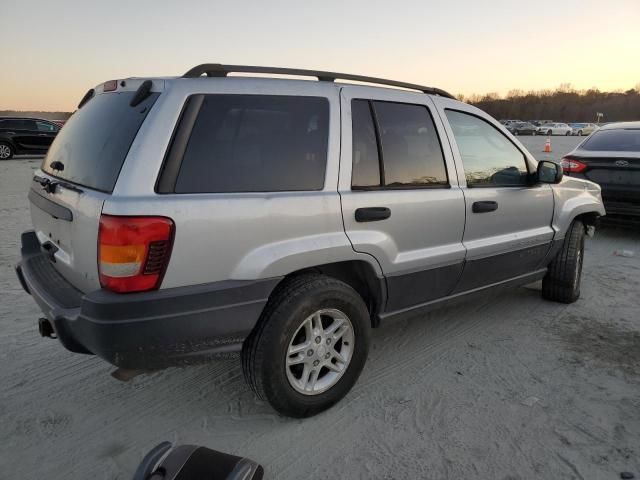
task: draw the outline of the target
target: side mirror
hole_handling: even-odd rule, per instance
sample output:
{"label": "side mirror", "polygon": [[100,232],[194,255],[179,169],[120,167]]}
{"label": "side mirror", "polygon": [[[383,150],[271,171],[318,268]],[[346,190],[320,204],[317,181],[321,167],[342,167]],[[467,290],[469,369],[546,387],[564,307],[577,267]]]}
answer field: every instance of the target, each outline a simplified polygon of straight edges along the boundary
{"label": "side mirror", "polygon": [[538,163],[537,172],[537,178],[538,182],[542,183],[551,184],[559,184],[563,177],[563,171],[562,167],[558,164],[554,162],[550,161],[543,160]]}

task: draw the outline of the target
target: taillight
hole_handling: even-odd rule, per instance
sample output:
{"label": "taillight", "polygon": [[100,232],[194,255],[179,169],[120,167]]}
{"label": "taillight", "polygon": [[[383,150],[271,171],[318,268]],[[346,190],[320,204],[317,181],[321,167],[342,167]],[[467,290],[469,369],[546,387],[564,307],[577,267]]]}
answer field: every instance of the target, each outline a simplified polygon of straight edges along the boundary
{"label": "taillight", "polygon": [[569,158],[565,158],[560,162],[564,172],[573,173],[578,173],[582,171],[587,168],[587,165],[577,160]]}
{"label": "taillight", "polygon": [[170,258],[175,227],[171,219],[164,217],[142,217],[102,215],[100,220],[98,244],[98,262],[100,282],[103,288],[117,292],[137,292],[158,289]]}

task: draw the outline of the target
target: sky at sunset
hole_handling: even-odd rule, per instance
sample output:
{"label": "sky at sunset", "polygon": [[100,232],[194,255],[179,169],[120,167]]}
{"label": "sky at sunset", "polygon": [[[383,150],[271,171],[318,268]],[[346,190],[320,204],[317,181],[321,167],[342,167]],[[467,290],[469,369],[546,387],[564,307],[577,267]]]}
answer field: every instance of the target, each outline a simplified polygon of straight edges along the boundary
{"label": "sky at sunset", "polygon": [[640,83],[640,0],[573,0],[525,2],[516,1],[426,0],[289,1],[269,0],[264,2],[195,0],[168,1],[0,0],[0,43],[3,47],[3,70],[0,76],[0,109],[72,111],[87,89],[106,80],[134,76],[180,75],[194,65],[207,62],[311,68],[376,76],[435,86],[457,94],[465,94],[551,88],[568,82],[578,89],[596,87],[602,90],[631,89]]}

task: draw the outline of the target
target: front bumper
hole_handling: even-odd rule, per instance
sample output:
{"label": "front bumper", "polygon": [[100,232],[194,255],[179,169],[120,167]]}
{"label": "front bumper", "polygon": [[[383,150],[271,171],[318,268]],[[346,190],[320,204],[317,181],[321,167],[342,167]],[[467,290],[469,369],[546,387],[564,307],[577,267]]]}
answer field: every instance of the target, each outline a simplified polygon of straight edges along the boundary
{"label": "front bumper", "polygon": [[25,290],[30,293],[51,324],[56,335],[65,348],[73,352],[94,354],[119,367],[134,369],[153,369],[199,362],[209,358],[240,351],[244,340],[256,324],[272,290],[280,278],[251,281],[232,280],[139,293],[121,294],[100,290],[84,294],[77,290],[59,274],[40,245],[34,231],[22,233],[22,258],[15,271]]}

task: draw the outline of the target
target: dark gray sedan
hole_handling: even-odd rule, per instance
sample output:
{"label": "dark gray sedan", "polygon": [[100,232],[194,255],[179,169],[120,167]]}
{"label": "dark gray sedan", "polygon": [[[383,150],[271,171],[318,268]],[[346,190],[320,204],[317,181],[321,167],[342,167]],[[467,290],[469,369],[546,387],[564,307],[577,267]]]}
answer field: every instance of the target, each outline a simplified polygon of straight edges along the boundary
{"label": "dark gray sedan", "polygon": [[605,125],[596,131],[580,144],[562,160],[564,174],[590,180],[597,183],[601,186],[604,203],[609,218],[613,217],[626,222],[640,223],[640,122],[624,122]]}

